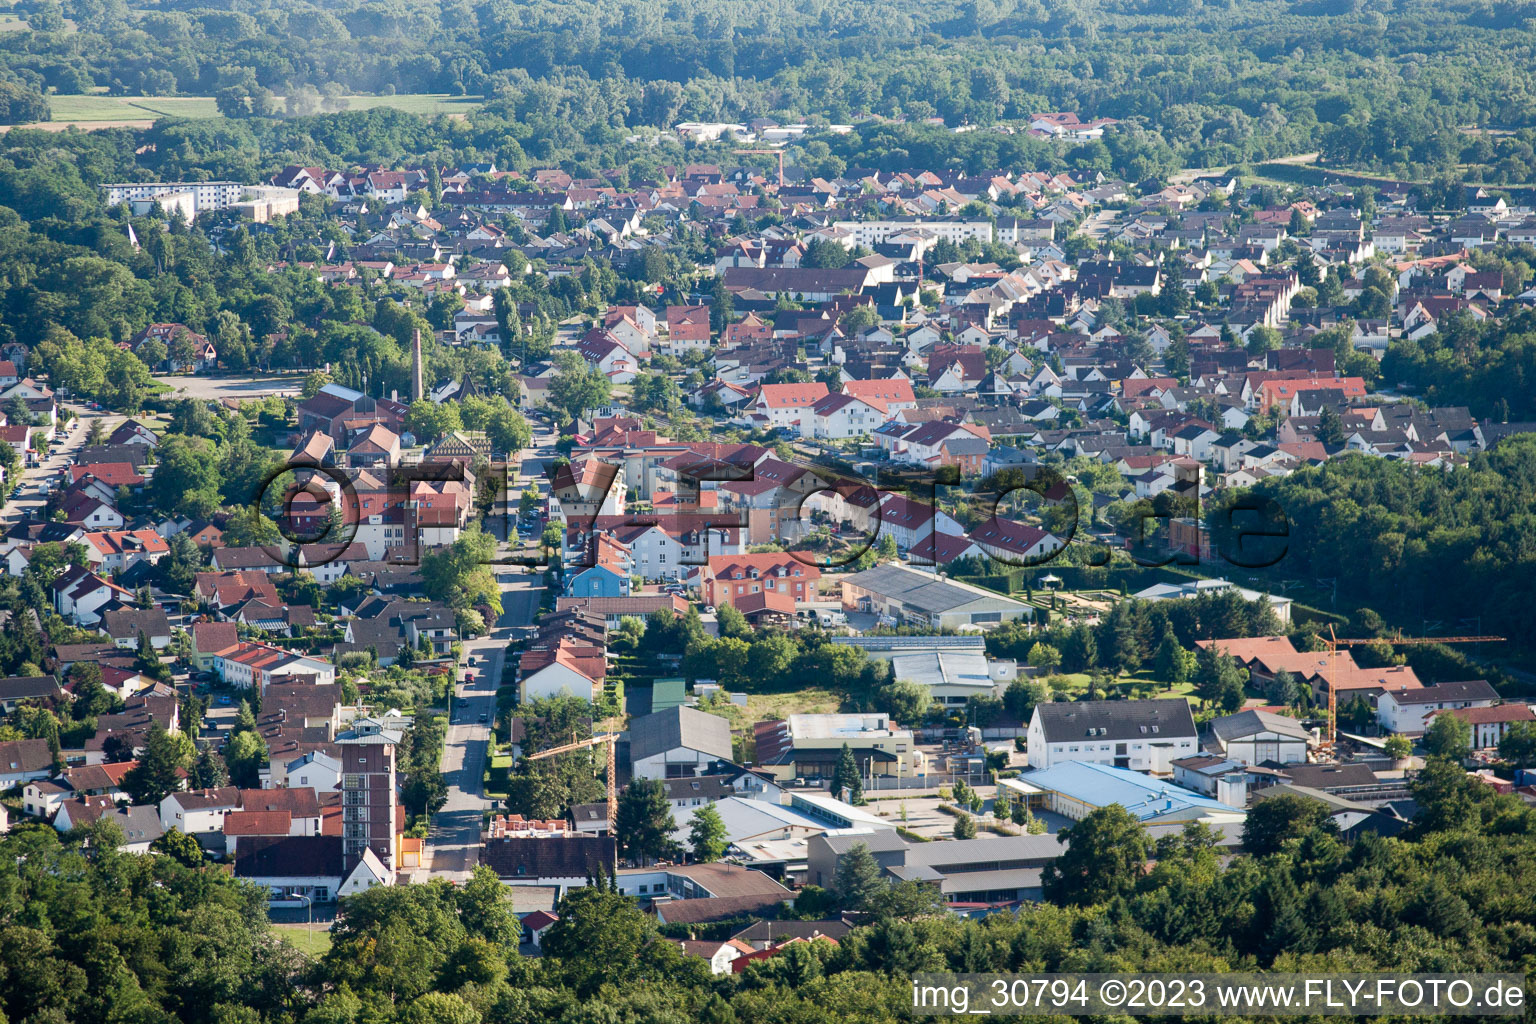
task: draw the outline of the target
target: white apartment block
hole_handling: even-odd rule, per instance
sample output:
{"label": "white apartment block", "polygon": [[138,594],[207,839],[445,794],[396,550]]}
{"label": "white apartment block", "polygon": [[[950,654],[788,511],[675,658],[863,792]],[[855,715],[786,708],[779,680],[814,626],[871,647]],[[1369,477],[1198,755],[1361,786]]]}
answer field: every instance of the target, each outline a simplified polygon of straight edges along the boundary
{"label": "white apartment block", "polygon": [[834,224],[835,228],[849,232],[855,244],[870,247],[881,244],[894,235],[909,231],[919,230],[958,245],[973,237],[984,244],[994,241],[994,227],[991,221],[950,218],[935,218],[905,217],[867,221],[839,221]]}

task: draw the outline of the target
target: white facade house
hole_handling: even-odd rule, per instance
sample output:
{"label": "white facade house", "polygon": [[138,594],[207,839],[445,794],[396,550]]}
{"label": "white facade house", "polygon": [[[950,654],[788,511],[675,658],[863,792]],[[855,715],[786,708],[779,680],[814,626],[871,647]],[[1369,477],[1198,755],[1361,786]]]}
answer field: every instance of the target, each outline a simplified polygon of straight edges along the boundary
{"label": "white facade house", "polygon": [[810,415],[809,433],[814,437],[830,439],[840,439],[870,434],[887,420],[885,411],[865,401],[846,394],[833,393],[818,401],[812,408]]}
{"label": "white facade house", "polygon": [[1199,748],[1197,732],[1187,701],[1181,698],[1148,700],[1112,701],[1048,702],[1036,705],[1028,729],[1028,757],[1031,768],[1047,768],[1068,762],[1086,762],[1133,770],[1169,774],[1172,761],[1195,753]]}
{"label": "white facade house", "polygon": [[1378,723],[1387,731],[1412,736],[1421,735],[1426,731],[1430,717],[1441,710],[1485,708],[1495,705],[1499,698],[1497,692],[1484,679],[1458,682],[1447,682],[1410,689],[1385,690],[1377,700]]}
{"label": "white facade house", "polygon": [[568,695],[578,697],[584,700],[595,700],[602,696],[602,681],[592,679],[573,663],[562,657],[558,657],[555,661],[525,676],[520,683],[521,701],[525,703],[534,700]]}
{"label": "white facade house", "polygon": [[273,759],[269,777],[271,786],[284,788],[297,787],[309,787],[320,793],[334,792],[341,787],[342,767],[338,758],[316,751],[292,760],[282,759]]}
{"label": "white facade house", "polygon": [[991,220],[977,219],[901,217],[882,220],[858,221],[837,221],[833,226],[847,236],[854,245],[872,248],[889,240],[892,236],[916,230],[956,244],[961,244],[972,238],[986,245],[994,240],[994,226]]}
{"label": "white facade house", "polygon": [[173,793],[167,796],[160,802],[159,811],[162,827],[167,830],[174,828],[186,834],[222,832],[225,815],[239,809],[239,791],[234,786],[215,789],[196,790]]}
{"label": "white facade house", "polygon": [[165,182],[119,183],[101,185],[107,207],[137,200],[154,200],[162,197],[173,198],[182,194],[188,195],[197,213],[228,208],[239,202],[247,186],[233,181],[169,183]]}
{"label": "white facade house", "polygon": [[258,686],[263,689],[275,680],[295,681],[310,676],[317,685],[329,685],[335,683],[334,666],[327,661],[293,653],[284,649],[265,644],[243,642],[235,648],[215,654],[212,668],[221,682],[239,688]]}

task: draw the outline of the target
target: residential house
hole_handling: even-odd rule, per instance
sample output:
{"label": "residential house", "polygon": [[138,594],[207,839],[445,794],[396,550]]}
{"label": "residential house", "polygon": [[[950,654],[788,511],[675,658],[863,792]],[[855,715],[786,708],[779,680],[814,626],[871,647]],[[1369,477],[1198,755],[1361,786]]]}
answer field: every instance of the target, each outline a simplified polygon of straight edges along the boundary
{"label": "residential house", "polygon": [[1035,707],[1028,729],[1028,750],[1031,767],[1048,768],[1068,762],[1089,762],[1140,771],[1169,774],[1171,761],[1195,753],[1199,748],[1197,732],[1187,701],[1181,698],[1128,701],[1043,702]]}

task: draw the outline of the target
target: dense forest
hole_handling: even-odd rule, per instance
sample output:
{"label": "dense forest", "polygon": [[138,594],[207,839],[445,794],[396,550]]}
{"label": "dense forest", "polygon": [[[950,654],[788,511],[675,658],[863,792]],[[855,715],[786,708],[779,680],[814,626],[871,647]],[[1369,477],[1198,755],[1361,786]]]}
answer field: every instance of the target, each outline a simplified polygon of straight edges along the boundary
{"label": "dense forest", "polygon": [[1524,434],[1506,439],[1489,452],[1473,455],[1469,465],[1453,472],[1413,467],[1399,461],[1352,454],[1261,484],[1245,493],[1224,493],[1207,513],[1217,542],[1231,537],[1224,510],[1243,495],[1273,498],[1290,524],[1284,559],[1270,571],[1272,580],[1300,578],[1336,587],[1337,610],[1347,613],[1361,605],[1407,627],[1435,622],[1442,634],[1467,633],[1507,635],[1512,646],[1488,655],[1529,651],[1536,643],[1536,628],[1525,611],[1536,604],[1536,487],[1536,435]]}
{"label": "dense forest", "polygon": [[[636,128],[756,116],[854,123],[866,118],[943,119],[948,126],[1024,122],[1033,112],[1062,109],[1125,120],[1150,132],[1169,160],[1220,167],[1315,150],[1341,165],[1423,176],[1463,173],[1491,181],[1525,181],[1536,149],[1531,3],[1409,0],[1233,0],[1220,4],[1143,0],[1043,3],[1038,0],[942,0],[874,5],[842,0],[806,5],[776,0],[750,5],[701,0],[625,4],[522,2],[367,3],[241,2],[213,8],[173,2],[129,4],[119,0],[27,0],[19,6],[31,29],[0,35],[0,100],[15,122],[43,116],[49,94],[210,95],[232,116],[257,117],[334,109],[345,94],[436,92],[487,97],[490,123],[501,123],[538,160],[591,160],[621,145]],[[440,145],[456,149],[483,121],[472,120]],[[1513,131],[1481,134],[1460,131],[1467,124]],[[867,149],[862,130],[844,144]]]}
{"label": "dense forest", "polygon": [[830,890],[811,892],[799,912],[852,913],[862,923],[839,943],[803,942],[731,976],[712,977],[706,960],[685,956],[630,899],[599,884],[575,890],[564,899],[538,959],[518,954],[519,926],[496,878],[483,873],[457,889],[442,882],[375,889],[343,901],[329,952],[311,960],[275,937],[257,891],[208,866],[187,866],[174,857],[114,853],[113,824],[60,836],[46,825],[25,825],[0,843],[0,1019],[21,1022],[111,1022],[499,1024],[603,1022],[643,1024],[818,1024],[823,1021],[882,1022],[907,1017],[911,974],[921,971],[1472,971],[1523,970],[1536,951],[1531,892],[1536,891],[1536,813],[1513,796],[1499,796],[1446,761],[1433,760],[1414,786],[1420,812],[1409,835],[1341,842],[1322,804],[1291,796],[1264,801],[1249,817],[1243,836],[1246,853],[1223,865],[1215,835],[1200,825],[1153,841],[1123,808],[1108,806],[1071,828],[1071,848],[1045,873],[1046,902],[977,921],[934,915],[920,883],[886,884],[868,854],[850,853]]}

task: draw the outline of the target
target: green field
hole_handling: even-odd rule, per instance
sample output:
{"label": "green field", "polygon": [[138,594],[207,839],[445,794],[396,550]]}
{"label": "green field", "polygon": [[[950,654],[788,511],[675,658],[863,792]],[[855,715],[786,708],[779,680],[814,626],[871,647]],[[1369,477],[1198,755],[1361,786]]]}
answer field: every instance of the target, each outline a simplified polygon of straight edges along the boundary
{"label": "green field", "polygon": [[391,96],[347,96],[349,110],[364,110],[379,107],[390,107],[404,112],[430,116],[441,114],[465,114],[479,108],[483,98],[475,96],[452,96],[448,94],[398,94]]}
{"label": "green field", "polygon": [[[212,97],[148,97],[136,96],[120,97],[94,94],[90,95],[53,95],[49,97],[52,113],[51,122],[84,124],[111,122],[152,120],[164,116],[199,118],[221,117]],[[463,114],[476,110],[482,101],[480,97],[456,97],[445,94],[400,94],[392,96],[348,96],[348,110],[365,110],[377,107],[388,107],[426,116],[442,114]],[[0,31],[6,30],[5,15],[0,15]]]}
{"label": "green field", "polygon": [[162,116],[203,117],[219,117],[213,98],[206,97],[116,97],[101,95],[54,95],[49,97],[53,122],[99,122],[155,119]]}
{"label": "green field", "polygon": [[280,924],[273,924],[272,929],[279,937],[301,952],[315,958],[323,957],[331,948],[331,935],[327,927],[319,924],[312,926]]}

